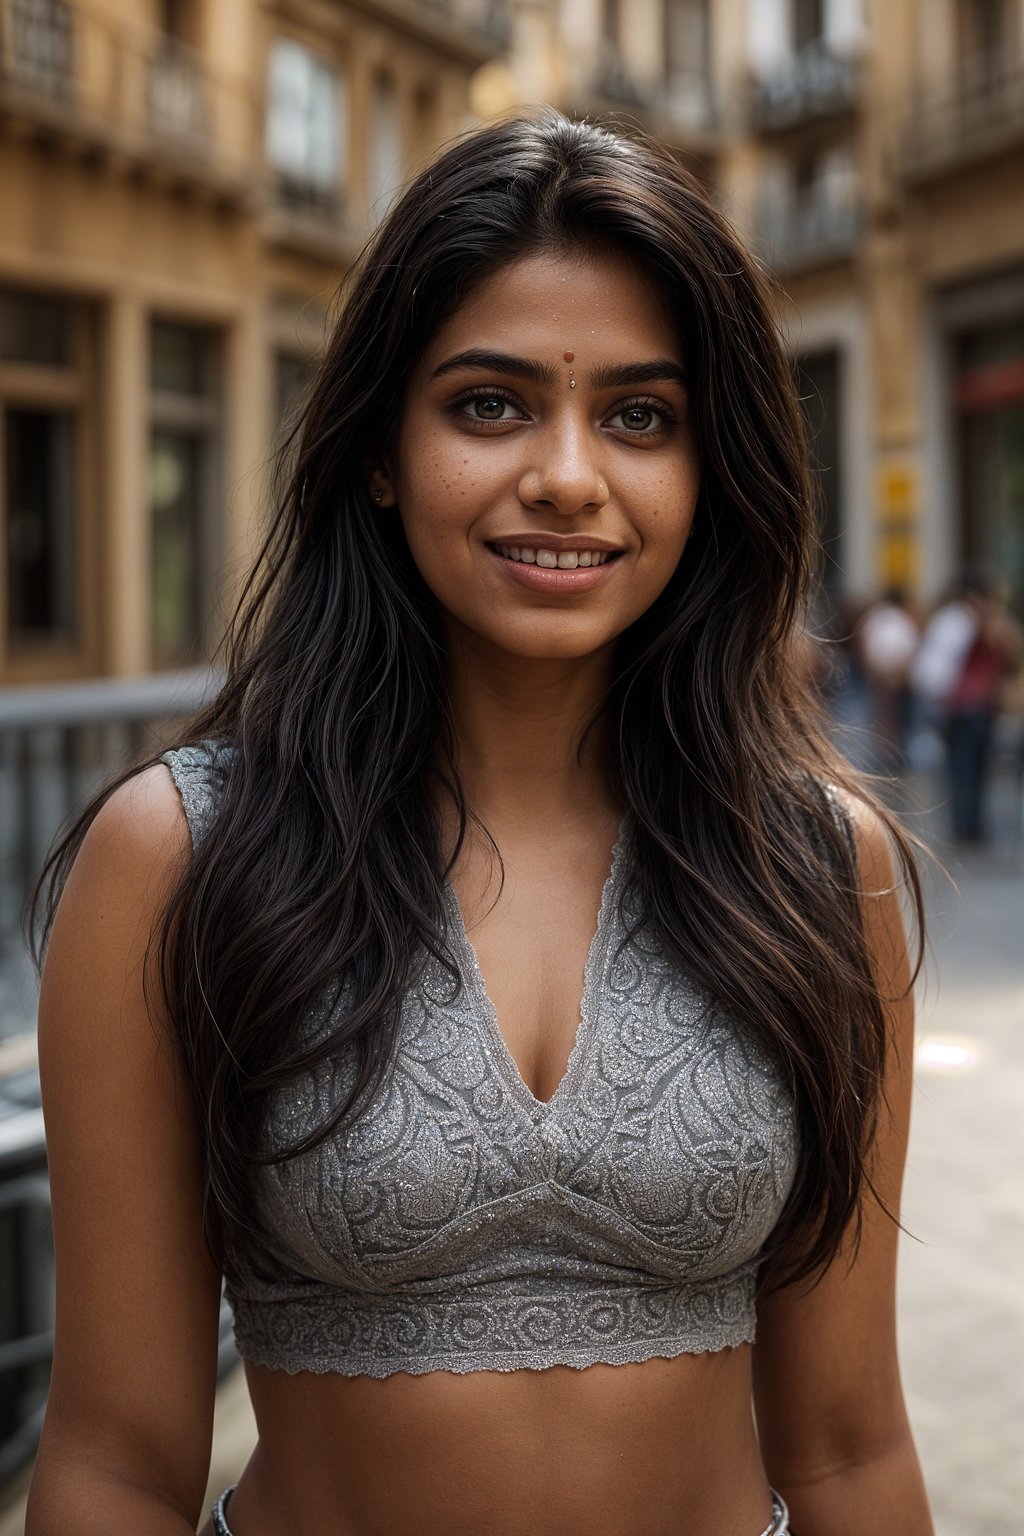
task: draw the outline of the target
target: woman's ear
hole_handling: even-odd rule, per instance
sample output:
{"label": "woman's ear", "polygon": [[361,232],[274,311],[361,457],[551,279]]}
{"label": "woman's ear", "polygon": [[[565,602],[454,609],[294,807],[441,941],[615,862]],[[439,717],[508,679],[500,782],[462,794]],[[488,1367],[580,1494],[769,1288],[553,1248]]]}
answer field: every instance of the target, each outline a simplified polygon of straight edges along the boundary
{"label": "woman's ear", "polygon": [[369,490],[374,503],[378,507],[393,507],[396,503],[396,498],[391,477],[385,468],[379,464],[371,466],[368,479]]}

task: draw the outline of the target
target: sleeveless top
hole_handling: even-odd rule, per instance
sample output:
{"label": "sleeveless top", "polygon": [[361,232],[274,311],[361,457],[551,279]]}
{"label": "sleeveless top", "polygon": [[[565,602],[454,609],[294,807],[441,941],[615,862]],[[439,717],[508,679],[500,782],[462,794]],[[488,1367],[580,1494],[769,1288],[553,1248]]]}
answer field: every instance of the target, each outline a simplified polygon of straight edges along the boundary
{"label": "sleeveless top", "polygon": [[[297,1159],[253,1170],[253,1197],[265,1246],[257,1263],[225,1248],[225,1287],[240,1355],[268,1368],[374,1376],[626,1363],[720,1349],[754,1341],[756,1276],[764,1243],[778,1220],[795,1176],[798,1148],[795,1104],[776,1067],[749,1028],[724,1013],[645,927],[628,938],[623,886],[631,831],[628,812],[620,828],[586,965],[578,1035],[563,1078],[549,1102],[532,1096],[504,1043],[449,881],[443,893],[451,946],[464,986],[454,999],[451,978],[428,952],[403,1001],[396,1051],[381,1091],[355,1121]],[[266,1147],[278,1151],[322,1123],[353,1081],[353,1061],[341,1053],[279,1089],[265,1120]],[[215,817],[221,771],[234,748],[209,742],[165,752],[196,845]],[[345,1005],[345,986],[334,983],[300,1021],[304,1039],[327,1033]]]}

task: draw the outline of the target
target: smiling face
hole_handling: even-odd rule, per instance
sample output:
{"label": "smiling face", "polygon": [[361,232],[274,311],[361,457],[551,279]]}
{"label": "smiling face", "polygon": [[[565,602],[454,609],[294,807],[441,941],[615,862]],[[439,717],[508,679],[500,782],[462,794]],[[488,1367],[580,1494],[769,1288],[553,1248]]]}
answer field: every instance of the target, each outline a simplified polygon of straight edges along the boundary
{"label": "smiling face", "polygon": [[448,632],[523,658],[578,659],[610,645],[660,595],[677,566],[691,527],[699,482],[698,457],[690,420],[683,358],[673,319],[643,272],[619,255],[543,255],[523,258],[484,280],[436,333],[409,379],[392,473],[375,472],[372,483],[386,504],[396,500],[413,559],[441,607]]}

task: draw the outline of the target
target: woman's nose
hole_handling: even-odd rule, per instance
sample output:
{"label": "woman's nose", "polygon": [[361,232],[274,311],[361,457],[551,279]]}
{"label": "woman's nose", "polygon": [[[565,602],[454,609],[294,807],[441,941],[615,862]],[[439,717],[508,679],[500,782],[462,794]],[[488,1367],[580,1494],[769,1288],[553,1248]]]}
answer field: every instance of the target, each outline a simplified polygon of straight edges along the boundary
{"label": "woman's nose", "polygon": [[572,514],[582,510],[599,508],[607,503],[610,491],[598,465],[599,447],[586,424],[574,419],[566,420],[532,439],[533,453],[529,467],[525,469],[519,483],[519,496],[524,505],[549,508],[562,514]]}

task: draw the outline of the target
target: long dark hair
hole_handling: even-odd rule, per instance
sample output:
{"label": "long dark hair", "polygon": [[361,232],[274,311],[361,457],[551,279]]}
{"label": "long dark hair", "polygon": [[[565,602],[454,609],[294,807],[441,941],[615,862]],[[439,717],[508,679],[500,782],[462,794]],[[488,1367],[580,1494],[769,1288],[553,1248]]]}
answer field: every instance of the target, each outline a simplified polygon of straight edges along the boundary
{"label": "long dark hair", "polygon": [[[796,654],[818,543],[800,411],[763,275],[697,181],[655,144],[547,110],[495,122],[457,141],[409,186],[358,262],[301,421],[275,517],[224,641],[226,679],[216,698],[190,720],[179,741],[232,743],[218,816],[173,893],[158,937],[160,974],[206,1140],[207,1231],[214,1246],[251,1230],[250,1171],[265,1159],[260,1130],[270,1094],[313,1062],[348,1048],[360,1066],[352,1098],[288,1155],[316,1146],[379,1085],[393,1049],[401,994],[424,948],[459,975],[449,956],[441,886],[459,850],[444,864],[435,792],[451,795],[463,839],[471,811],[462,795],[446,681],[446,647],[435,600],[413,564],[397,514],[380,513],[367,492],[367,456],[394,448],[408,374],[439,325],[488,273],[537,250],[610,248],[631,258],[672,306],[687,361],[703,477],[693,532],[676,572],[655,604],[620,637],[605,708],[612,751],[607,772],[634,816],[636,858],[628,884],[684,968],[767,1044],[796,1094],[802,1155],[797,1179],[771,1245],[774,1283],[819,1273],[859,1219],[886,1055],[886,1018],[858,917],[855,860],[821,784],[829,781],[876,805],[920,918],[921,896],[909,838],[827,744]],[[89,824],[105,799],[155,754],[106,784],[52,851],[29,908],[33,933],[44,883],[51,882],[35,958],[40,966],[58,896]],[[352,1002],[314,1049],[299,1040],[298,1020],[342,976]]]}

